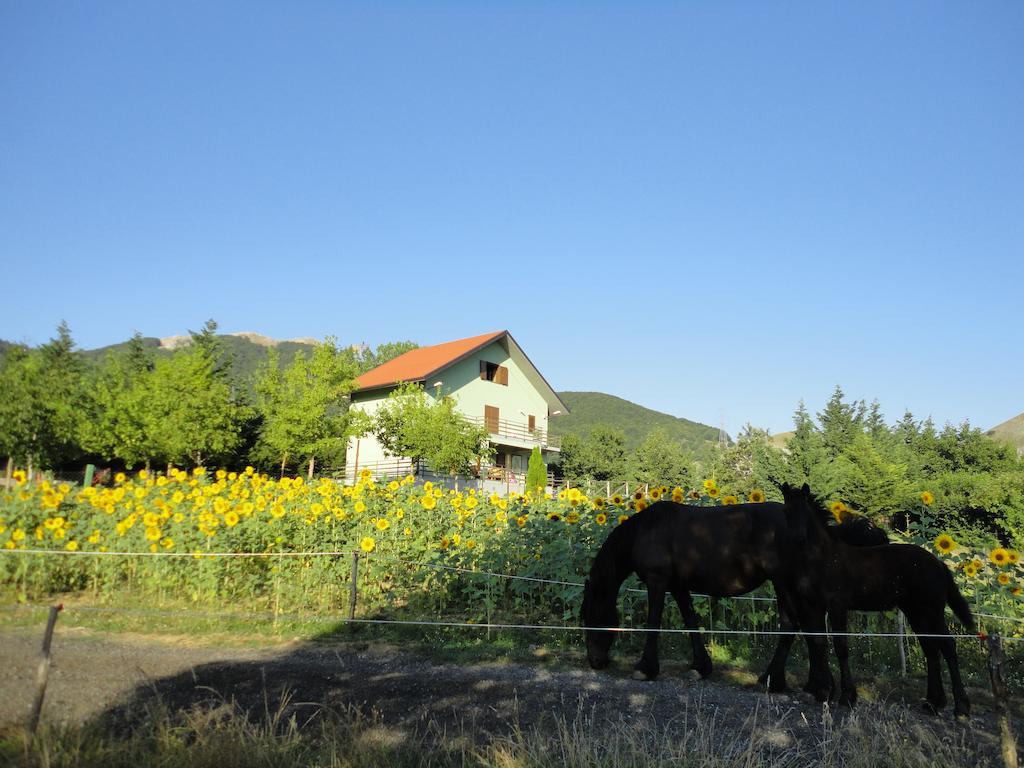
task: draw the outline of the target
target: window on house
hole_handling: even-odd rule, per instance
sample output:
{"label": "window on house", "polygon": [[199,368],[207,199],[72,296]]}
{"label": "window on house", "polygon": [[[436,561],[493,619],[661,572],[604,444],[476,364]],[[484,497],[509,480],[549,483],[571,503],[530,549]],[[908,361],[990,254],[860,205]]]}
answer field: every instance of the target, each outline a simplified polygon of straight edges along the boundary
{"label": "window on house", "polygon": [[507,367],[503,366],[483,360],[480,360],[480,379],[507,386],[508,384],[508,371]]}
{"label": "window on house", "polygon": [[535,432],[536,428],[536,417],[533,415],[528,415],[528,429],[530,433]]}

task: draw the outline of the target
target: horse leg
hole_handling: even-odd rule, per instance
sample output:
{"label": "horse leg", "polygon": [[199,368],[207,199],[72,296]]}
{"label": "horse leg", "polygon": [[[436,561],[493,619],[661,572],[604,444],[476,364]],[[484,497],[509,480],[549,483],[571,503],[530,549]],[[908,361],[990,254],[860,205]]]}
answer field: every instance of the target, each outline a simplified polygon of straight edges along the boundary
{"label": "horse leg", "polygon": [[834,689],[834,682],[828,661],[828,646],[825,634],[825,610],[812,606],[802,606],[799,612],[800,626],[804,632],[804,638],[808,649],[809,665],[809,678],[804,690],[813,695],[818,702],[828,701]]}
{"label": "horse leg", "polygon": [[[660,667],[658,657],[658,631],[648,631],[642,656],[635,666],[634,679],[645,680],[654,680],[660,672]],[[648,609],[647,630],[660,630],[667,586],[662,580],[649,576],[646,580],[648,596]]]}
{"label": "horse leg", "polygon": [[692,658],[691,669],[696,672],[704,679],[712,674],[712,661],[707,651],[700,633],[698,618],[693,606],[691,594],[688,590],[672,590],[672,594],[681,611],[685,625],[689,631],[692,647]]}
{"label": "horse leg", "polygon": [[[768,666],[758,679],[758,685],[767,685],[769,693],[780,693],[788,690],[785,671],[787,658],[796,634],[790,633],[780,635],[773,657]],[[787,592],[776,585],[775,589],[779,611],[780,627],[783,631],[792,630],[796,625],[795,618],[797,614],[791,597]]]}
{"label": "horse leg", "polygon": [[832,639],[840,670],[840,690],[839,703],[852,706],[857,702],[857,692],[850,668],[848,656],[848,638],[845,634],[848,626],[846,609],[840,609],[829,610],[829,617],[833,634]]}
{"label": "horse leg", "polygon": [[954,713],[956,717],[969,717],[970,711],[970,702],[962,681],[959,666],[955,640],[952,637],[938,640],[940,649],[949,669],[954,703]]}
{"label": "horse leg", "polygon": [[942,654],[939,639],[928,635],[936,634],[937,628],[942,632],[946,632],[944,615],[940,613],[940,624],[930,621],[918,611],[909,614],[904,610],[905,615],[912,628],[918,635],[918,640],[926,660],[927,684],[925,707],[930,713],[935,714],[946,706],[947,700],[942,684],[940,660]]}

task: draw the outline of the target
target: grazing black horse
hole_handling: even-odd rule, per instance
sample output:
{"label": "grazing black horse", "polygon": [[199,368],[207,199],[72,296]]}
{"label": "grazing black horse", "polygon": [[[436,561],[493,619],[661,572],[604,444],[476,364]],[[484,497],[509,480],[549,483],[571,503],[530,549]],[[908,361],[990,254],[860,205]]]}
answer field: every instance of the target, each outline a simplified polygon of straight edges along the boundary
{"label": "grazing black horse", "polygon": [[[974,620],[969,607],[959,591],[948,568],[930,552],[918,546],[902,544],[854,548],[828,534],[829,512],[812,496],[806,483],[800,490],[784,485],[785,512],[796,548],[796,599],[799,604],[802,628],[809,632],[823,632],[826,612],[834,632],[846,633],[848,610],[884,611],[899,607],[916,633],[927,663],[927,707],[936,712],[946,705],[939,659],[941,653],[949,668],[956,716],[968,716],[970,704],[961,679],[954,638],[949,638],[944,610],[947,603],[968,630],[974,632]],[[834,686],[827,662],[827,646],[823,637],[807,638],[811,662],[810,685],[819,701],[828,696]],[[857,692],[848,663],[848,637],[834,634],[833,641],[841,672],[840,702],[854,704]]]}
{"label": "grazing black horse", "polygon": [[[792,565],[795,553],[782,504],[768,503],[707,507],[687,506],[661,500],[614,528],[595,556],[584,590],[582,621],[585,628],[618,627],[617,599],[622,582],[634,571],[648,589],[648,629],[660,629],[666,591],[671,592],[680,609],[693,646],[692,668],[704,678],[711,674],[712,663],[699,632],[690,592],[695,591],[721,598],[744,594],[771,580],[775,589],[783,628],[790,629],[798,622],[792,580]],[[794,635],[786,634],[781,635],[772,660],[760,679],[772,692],[786,690],[785,663]],[[600,669],[607,667],[614,632],[584,629],[590,667]],[[859,525],[834,526],[835,531],[852,543],[873,545],[887,542],[885,533],[864,521]],[[659,673],[658,632],[649,632],[634,677],[653,680]]]}

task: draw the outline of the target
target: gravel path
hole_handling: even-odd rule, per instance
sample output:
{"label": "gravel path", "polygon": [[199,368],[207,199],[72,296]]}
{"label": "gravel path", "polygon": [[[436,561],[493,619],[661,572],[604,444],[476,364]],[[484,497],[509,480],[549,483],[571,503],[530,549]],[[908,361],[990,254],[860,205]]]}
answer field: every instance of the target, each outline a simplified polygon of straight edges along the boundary
{"label": "gravel path", "polygon": [[[457,732],[505,733],[515,725],[533,728],[558,713],[571,717],[582,710],[593,724],[678,721],[683,729],[687,712],[714,713],[721,726],[737,729],[755,713],[770,738],[813,738],[822,726],[822,707],[803,694],[769,697],[751,687],[692,679],[681,665],[668,663],[657,683],[632,681],[626,663],[600,673],[545,664],[444,664],[426,660],[401,649],[363,644],[304,643],[259,649],[209,646],[189,639],[94,633],[85,629],[59,625],[53,643],[54,660],[43,718],[51,722],[81,722],[99,717],[126,728],[145,710],[140,704],[158,698],[173,709],[215,705],[229,699],[258,714],[283,707],[302,721],[315,718],[322,705],[341,708],[354,705],[379,715],[384,723],[405,730],[421,730],[427,722]],[[0,725],[23,722],[29,710],[39,652],[40,631],[0,626]],[[915,717],[939,730],[964,729],[989,742],[996,730],[990,715],[980,711],[968,726],[956,723],[948,711],[934,719],[917,713],[916,706],[906,705]]]}

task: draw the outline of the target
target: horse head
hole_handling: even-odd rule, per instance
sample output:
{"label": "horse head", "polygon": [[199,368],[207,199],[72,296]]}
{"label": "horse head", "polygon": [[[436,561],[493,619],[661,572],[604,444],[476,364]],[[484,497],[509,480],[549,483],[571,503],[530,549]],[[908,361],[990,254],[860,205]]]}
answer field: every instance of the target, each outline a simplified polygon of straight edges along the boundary
{"label": "horse head", "polygon": [[784,513],[793,542],[798,545],[805,544],[807,540],[809,519],[812,513],[810,508],[811,498],[809,485],[805,482],[801,488],[796,488],[786,483],[782,483],[781,488],[784,500]]}

